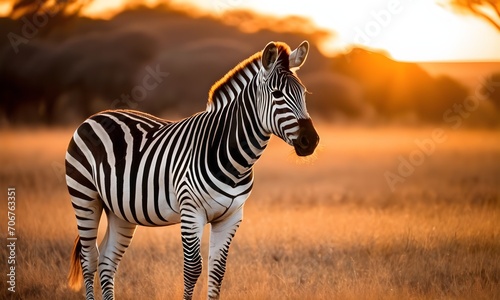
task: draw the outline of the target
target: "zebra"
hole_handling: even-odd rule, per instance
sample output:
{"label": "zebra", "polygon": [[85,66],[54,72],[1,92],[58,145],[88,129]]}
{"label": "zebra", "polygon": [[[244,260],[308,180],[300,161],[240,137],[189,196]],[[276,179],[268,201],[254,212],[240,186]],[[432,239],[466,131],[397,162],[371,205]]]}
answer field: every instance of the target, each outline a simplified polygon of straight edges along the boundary
{"label": "zebra", "polygon": [[[75,290],[79,290],[83,280],[87,299],[94,299],[94,275],[98,272],[103,299],[114,299],[114,278],[119,264],[134,235],[137,226],[166,226],[180,223],[184,262],[183,269],[184,282],[183,299],[191,299],[195,285],[202,271],[200,247],[204,225],[211,225],[208,272],[208,299],[219,299],[230,244],[242,220],[244,204],[251,192],[254,178],[253,166],[261,156],[273,134],[292,146],[298,156],[312,155],[320,140],[306,108],[305,97],[306,89],[295,73],[305,63],[309,50],[309,43],[305,40],[294,51],[284,42],[270,42],[260,51],[243,61],[211,87],[206,110],[179,121],[168,121],[142,112],[129,110],[107,110],[91,116],[76,129],[66,152],[66,182],[76,216],[78,233],[71,257],[68,285]],[[97,247],[97,233],[102,210],[107,214],[108,226],[102,242]]]}

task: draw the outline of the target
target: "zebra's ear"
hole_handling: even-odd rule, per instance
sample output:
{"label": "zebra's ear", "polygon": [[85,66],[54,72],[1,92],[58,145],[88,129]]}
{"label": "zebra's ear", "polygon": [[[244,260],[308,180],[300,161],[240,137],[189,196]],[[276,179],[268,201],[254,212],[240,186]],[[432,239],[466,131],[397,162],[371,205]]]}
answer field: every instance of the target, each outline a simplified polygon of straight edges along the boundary
{"label": "zebra's ear", "polygon": [[278,56],[278,50],[276,44],[273,42],[269,42],[266,46],[263,51],[261,59],[262,65],[266,71],[267,71],[271,70],[277,60]]}
{"label": "zebra's ear", "polygon": [[297,70],[303,65],[306,60],[309,50],[309,45],[308,41],[303,41],[297,48],[290,53],[289,58],[289,64],[290,70],[294,71]]}

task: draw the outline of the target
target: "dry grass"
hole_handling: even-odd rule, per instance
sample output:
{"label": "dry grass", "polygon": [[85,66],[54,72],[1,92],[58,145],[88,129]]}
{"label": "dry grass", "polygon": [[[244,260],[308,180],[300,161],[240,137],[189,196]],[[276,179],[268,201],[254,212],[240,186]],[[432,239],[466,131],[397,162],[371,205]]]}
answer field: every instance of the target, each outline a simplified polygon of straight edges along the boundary
{"label": "dry grass", "polygon": [[[391,192],[383,175],[386,170],[397,172],[398,156],[407,157],[416,147],[412,140],[431,137],[432,129],[351,128],[319,126],[323,145],[313,162],[298,161],[284,143],[274,140],[256,168],[256,182],[254,192],[245,208],[245,219],[234,240],[222,289],[222,299],[499,299],[500,293],[500,136],[499,131],[447,131],[447,142],[436,145],[436,149],[413,174]],[[0,298],[39,299],[83,299],[82,293],[71,292],[66,285],[69,258],[76,231],[76,223],[65,188],[62,165],[65,147],[72,133],[66,130],[33,132],[26,131],[0,132],[2,144],[0,155],[0,188],[5,192],[8,185],[16,185],[17,197],[17,292],[14,296],[6,292],[6,280],[0,282]],[[182,252],[178,226],[163,228],[140,228],[120,267],[117,277],[116,294],[118,299],[182,299]],[[204,273],[195,292],[195,299],[203,299],[206,291],[206,277]],[[1,236],[5,238],[7,218],[4,214],[0,219]],[[1,250],[0,259],[5,273],[6,251]],[[206,261],[208,231],[206,229],[203,248]]]}

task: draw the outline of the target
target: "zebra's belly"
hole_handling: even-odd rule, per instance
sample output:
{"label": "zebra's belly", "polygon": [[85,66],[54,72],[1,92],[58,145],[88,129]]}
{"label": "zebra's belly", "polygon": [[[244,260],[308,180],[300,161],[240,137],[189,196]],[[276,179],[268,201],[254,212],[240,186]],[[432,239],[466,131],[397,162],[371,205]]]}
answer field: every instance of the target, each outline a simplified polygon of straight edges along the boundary
{"label": "zebra's belly", "polygon": [[[108,199],[102,197],[107,208],[117,215],[120,218],[134,224],[153,227],[160,226],[167,226],[177,224],[181,222],[181,204],[175,192],[169,192],[168,195],[154,199],[150,197],[143,199],[139,197],[121,200],[123,203],[119,206],[117,198]],[[229,194],[223,195],[211,191],[208,193],[199,193],[191,192],[190,194],[195,196],[196,199],[185,199],[180,201],[187,201],[191,203],[189,206],[197,215],[205,217],[205,222],[209,223],[216,220],[221,220],[231,215],[236,211],[240,210],[249,196],[250,192],[244,193],[235,189],[233,196]]]}
{"label": "zebra's belly", "polygon": [[[176,197],[174,193],[169,193],[169,198],[161,197],[155,199],[149,198],[144,199],[140,197],[132,199],[122,199],[122,205],[119,205],[117,199],[111,199],[103,200],[108,209],[120,218],[133,224],[156,227],[154,226],[167,226],[180,223],[180,209]],[[119,208],[123,206],[123,210]]]}
{"label": "zebra's belly", "polygon": [[139,223],[133,222],[134,224],[151,227],[157,227],[168,226],[178,224],[180,223],[180,214],[176,213],[175,213],[171,215],[170,215],[168,219],[166,221],[160,220],[158,220],[153,223],[149,223],[147,219],[143,218],[139,218]]}

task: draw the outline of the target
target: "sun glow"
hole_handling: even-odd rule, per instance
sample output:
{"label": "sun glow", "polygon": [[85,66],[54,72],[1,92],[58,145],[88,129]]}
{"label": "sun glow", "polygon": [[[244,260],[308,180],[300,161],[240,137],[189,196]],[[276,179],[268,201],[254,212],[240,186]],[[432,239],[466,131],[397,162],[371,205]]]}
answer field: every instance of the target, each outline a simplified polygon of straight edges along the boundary
{"label": "sun glow", "polygon": [[371,25],[375,22],[379,23],[380,33],[363,46],[386,49],[395,59],[411,61],[452,60],[487,60],[500,58],[500,36],[496,30],[484,22],[473,17],[457,15],[450,11],[436,5],[431,1],[414,1],[405,6],[401,6],[399,11],[395,14],[389,14],[387,9],[371,14],[373,18]]}
{"label": "sun glow", "polygon": [[89,6],[84,9],[83,13],[86,15],[93,16],[97,16],[102,15],[106,16],[110,15],[115,12],[119,11],[124,5],[125,7],[126,0],[108,0],[104,1],[93,1]]}
{"label": "sun glow", "polygon": [[302,1],[230,0],[216,0],[210,1],[190,0],[199,6],[216,14],[232,9],[248,9],[267,14],[280,16],[297,15],[309,18],[318,26],[332,32],[332,38],[328,39],[322,46],[323,52],[334,53],[347,50],[354,45],[384,50],[397,60],[412,61],[450,61],[457,60],[461,61],[500,60],[500,35],[488,24],[483,21],[470,16],[459,15],[448,9],[441,7],[436,0],[369,0],[333,1],[327,2],[318,0]]}
{"label": "sun glow", "polygon": [[[491,26],[484,21],[472,16],[460,15],[450,9],[440,6],[441,0],[372,0],[328,1],[314,0],[305,1],[265,0],[190,0],[186,1],[172,0],[168,4],[183,7],[190,5],[198,7],[201,12],[218,16],[229,10],[249,10],[275,17],[298,16],[309,19],[318,27],[331,33],[330,38],[325,38],[319,46],[325,54],[330,55],[347,51],[354,46],[383,50],[388,53],[395,59],[405,61],[500,61],[500,34]],[[94,0],[82,11],[85,16],[109,18],[126,7],[140,4],[152,7],[164,2],[157,0]],[[12,1],[0,1],[0,15],[7,15]]]}

